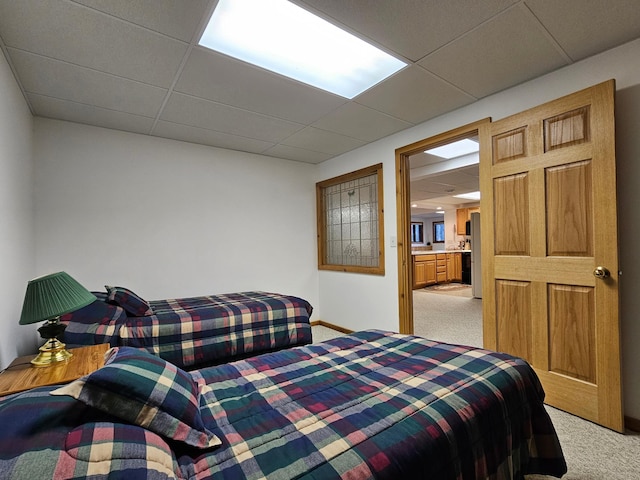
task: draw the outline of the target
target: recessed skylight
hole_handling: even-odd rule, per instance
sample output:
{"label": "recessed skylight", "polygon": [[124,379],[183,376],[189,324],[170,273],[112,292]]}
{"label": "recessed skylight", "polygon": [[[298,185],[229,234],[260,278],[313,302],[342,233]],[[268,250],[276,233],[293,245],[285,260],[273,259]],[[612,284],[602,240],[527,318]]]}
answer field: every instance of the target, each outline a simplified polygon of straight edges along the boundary
{"label": "recessed skylight", "polygon": [[448,159],[455,158],[479,151],[479,146],[478,142],[468,139],[465,139],[431,149],[424,151],[426,153]]}
{"label": "recessed skylight", "polygon": [[200,45],[347,98],[352,98],[406,66],[403,62],[286,0],[220,0],[200,40]]}
{"label": "recessed skylight", "polygon": [[477,192],[471,192],[463,194],[454,195],[454,197],[472,200],[480,200],[481,196],[480,191],[475,191]]}

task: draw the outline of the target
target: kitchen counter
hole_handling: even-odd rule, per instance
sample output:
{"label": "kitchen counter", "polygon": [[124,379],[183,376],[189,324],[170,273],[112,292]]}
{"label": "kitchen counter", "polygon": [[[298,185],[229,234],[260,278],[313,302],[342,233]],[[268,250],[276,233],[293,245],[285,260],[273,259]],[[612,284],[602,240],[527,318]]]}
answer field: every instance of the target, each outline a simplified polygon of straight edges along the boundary
{"label": "kitchen counter", "polygon": [[454,253],[458,253],[471,252],[471,250],[412,250],[412,255],[430,255],[435,254]]}

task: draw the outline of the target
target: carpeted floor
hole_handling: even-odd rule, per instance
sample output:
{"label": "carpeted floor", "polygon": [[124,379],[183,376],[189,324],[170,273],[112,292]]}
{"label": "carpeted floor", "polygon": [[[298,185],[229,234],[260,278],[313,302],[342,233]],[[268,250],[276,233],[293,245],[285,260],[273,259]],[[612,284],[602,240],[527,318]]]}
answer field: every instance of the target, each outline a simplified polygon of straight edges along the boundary
{"label": "carpeted floor", "polygon": [[[547,406],[562,446],[568,466],[568,472],[562,480],[640,480],[640,433],[628,432],[624,435],[609,430],[562,411]],[[477,299],[431,293],[418,289],[414,294],[414,334],[440,341],[482,347],[482,325],[481,300]],[[314,342],[330,339],[343,334],[323,326],[312,327]],[[530,475],[525,480],[550,480],[554,477]]]}
{"label": "carpeted floor", "polygon": [[440,284],[427,287],[414,291],[415,292],[437,293],[438,294],[458,296],[470,298],[472,297],[472,286],[458,283],[448,283],[446,284]]}
{"label": "carpeted floor", "polygon": [[[471,287],[467,287],[440,291],[435,293],[427,289],[414,290],[413,296],[414,308],[414,334],[442,342],[468,345],[482,348],[482,300],[471,297]],[[449,295],[457,292],[458,295]]]}

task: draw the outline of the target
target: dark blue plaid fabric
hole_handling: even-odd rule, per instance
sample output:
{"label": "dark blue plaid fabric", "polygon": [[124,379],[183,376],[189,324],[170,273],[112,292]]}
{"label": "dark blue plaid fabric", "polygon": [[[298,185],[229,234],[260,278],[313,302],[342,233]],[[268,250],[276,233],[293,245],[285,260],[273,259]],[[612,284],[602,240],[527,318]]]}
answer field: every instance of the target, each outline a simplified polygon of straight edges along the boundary
{"label": "dark blue plaid fabric", "polygon": [[149,302],[153,314],[146,316],[127,316],[122,308],[110,305],[111,310],[102,312],[108,304],[98,301],[85,308],[64,316],[61,320],[68,325],[64,339],[69,344],[109,343],[113,346],[129,346],[144,349],[183,368],[212,363],[222,363],[240,357],[311,343],[312,335],[310,320],[312,308],[308,302],[297,297],[265,292],[243,292],[228,294],[153,301]]}
{"label": "dark blue plaid fabric", "polygon": [[204,427],[199,409],[200,401],[200,387],[188,373],[158,357],[131,347],[115,347],[107,353],[108,359],[106,365],[96,371],[52,392],[52,395],[68,395],[88,405],[116,416],[130,423],[144,427],[167,438],[180,441],[199,448],[207,448],[220,445],[219,439]]}
{"label": "dark blue plaid fabric", "polygon": [[195,381],[207,383],[201,389],[200,410],[204,425],[222,441],[221,447],[200,451],[129,424],[63,396],[50,396],[46,387],[0,399],[0,478],[9,480],[31,478],[123,479],[134,480],[169,478],[197,480],[216,479],[352,479],[523,480],[525,474],[564,475],[566,466],[555,431],[543,404],[544,392],[532,368],[524,360],[475,348],[443,344],[416,337],[369,330],[329,341],[190,372]]}

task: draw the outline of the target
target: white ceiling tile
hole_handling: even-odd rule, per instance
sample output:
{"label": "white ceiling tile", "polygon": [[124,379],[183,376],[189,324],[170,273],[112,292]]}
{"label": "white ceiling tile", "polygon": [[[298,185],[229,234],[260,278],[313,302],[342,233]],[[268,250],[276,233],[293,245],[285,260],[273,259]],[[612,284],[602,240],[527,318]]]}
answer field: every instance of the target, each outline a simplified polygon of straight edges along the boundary
{"label": "white ceiling tile", "polygon": [[349,137],[311,127],[307,127],[285,139],[280,143],[290,146],[327,154],[338,155],[354,149],[365,144],[365,142]]}
{"label": "white ceiling tile", "polygon": [[496,17],[468,34],[458,39],[421,60],[419,64],[477,98],[483,97],[524,81],[549,72],[567,64],[567,60],[548,37],[533,15],[525,8],[519,5]]}
{"label": "white ceiling tile", "polygon": [[39,54],[158,86],[169,87],[186,52],[188,45],[184,43],[133,25],[73,3],[65,1],[21,0],[2,3],[0,8],[0,28],[3,40],[7,46]]}
{"label": "white ceiling tile", "polygon": [[307,163],[317,164],[329,159],[334,155],[330,154],[327,154],[290,146],[279,144],[262,152],[263,154],[280,158],[304,162]]}
{"label": "white ceiling tile", "polygon": [[636,38],[640,35],[640,2],[633,0],[605,1],[601,0],[566,0],[558,1],[538,0],[526,0],[526,4],[570,57],[575,61],[624,43]]}
{"label": "white ceiling tile", "polygon": [[190,42],[207,11],[210,0],[190,0],[186,2],[181,0],[73,0],[76,2],[136,24],[181,40],[186,42]]}
{"label": "white ceiling tile", "polygon": [[301,0],[296,3],[309,5],[318,12],[322,12],[328,20],[339,21],[353,31],[360,33],[360,37],[368,38],[411,60],[416,61],[500,12],[519,0],[486,0],[480,1],[458,0],[401,0],[373,2],[369,0]]}
{"label": "white ceiling tile", "polygon": [[254,153],[260,153],[272,146],[272,143],[246,138],[196,127],[172,123],[163,121],[159,121],[153,131],[153,135],[177,140],[235,150],[239,150]]}
{"label": "white ceiling tile", "polygon": [[176,91],[261,113],[296,122],[307,124],[316,120],[337,107],[347,102],[346,99],[273,73],[201,47],[195,47],[192,52],[175,87]]}
{"label": "white ceiling tile", "polygon": [[354,102],[343,105],[311,125],[317,128],[349,136],[365,141],[371,141],[379,139],[412,126],[411,123],[401,120]]}
{"label": "white ceiling tile", "polygon": [[[637,0],[447,0],[399,0],[389,1],[353,0],[293,0],[396,56],[419,60],[351,101],[192,45],[217,0],[0,0],[0,45],[35,114],[135,132],[150,132],[155,116],[160,119],[153,134],[199,143],[315,163],[464,106],[486,95],[544,74],[562,65],[640,37],[640,11]],[[159,103],[163,88],[170,92],[168,103]]]}
{"label": "white ceiling tile", "polygon": [[377,85],[355,98],[356,102],[414,124],[420,123],[436,116],[463,106],[474,101],[474,98],[449,85],[418,66],[411,66],[399,72],[384,82]]}
{"label": "white ceiling tile", "polygon": [[153,124],[153,119],[149,118],[83,104],[47,97],[35,94],[27,94],[28,100],[36,112],[38,116],[57,119],[73,122],[136,133],[148,134]]}
{"label": "white ceiling tile", "polygon": [[[453,170],[433,175],[411,182],[411,200],[420,200],[431,199],[443,196],[470,192],[479,190],[479,169],[478,164],[461,169]],[[455,203],[462,203],[466,200],[460,199],[455,199]]]}
{"label": "white ceiling tile", "polygon": [[302,128],[302,125],[286,121],[213,102],[173,92],[161,116],[162,120],[199,127],[239,136],[277,143]]}
{"label": "white ceiling tile", "polygon": [[63,62],[16,50],[10,49],[14,67],[21,79],[24,90],[29,93],[34,93],[66,100],[149,117],[156,117],[167,93],[166,89],[145,84],[88,69]]}

